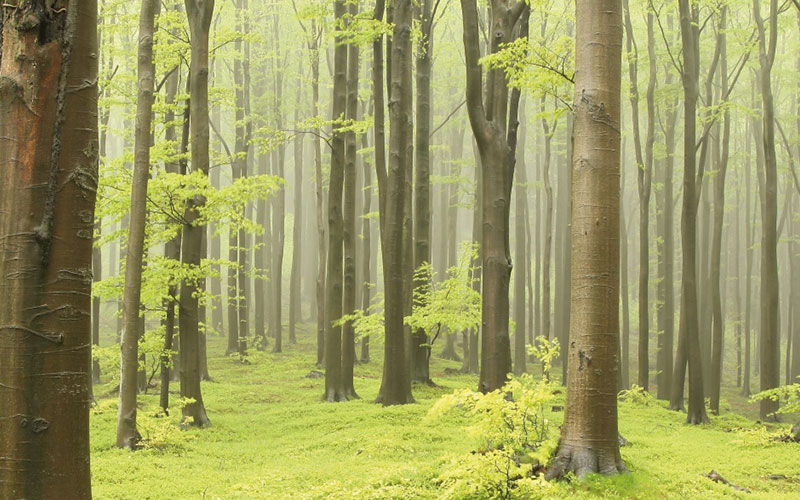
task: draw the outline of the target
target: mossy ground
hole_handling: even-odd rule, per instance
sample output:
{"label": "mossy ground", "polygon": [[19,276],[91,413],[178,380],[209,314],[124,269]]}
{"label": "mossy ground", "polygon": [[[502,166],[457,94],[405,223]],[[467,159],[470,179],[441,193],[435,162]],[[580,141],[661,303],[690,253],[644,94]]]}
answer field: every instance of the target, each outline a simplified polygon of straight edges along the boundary
{"label": "mossy ground", "polygon": [[[213,380],[202,385],[212,427],[206,429],[178,430],[179,409],[167,417],[157,417],[157,389],[141,397],[140,428],[153,447],[133,452],[115,449],[116,395],[107,395],[111,385],[96,386],[97,404],[92,417],[92,462],[95,499],[171,499],[436,498],[441,494],[436,479],[457,458],[475,449],[478,441],[465,430],[469,422],[456,411],[432,423],[423,419],[434,400],[458,387],[476,388],[477,377],[453,373],[461,364],[434,358],[431,375],[440,387],[414,386],[415,405],[384,408],[373,403],[381,378],[381,345],[372,346],[373,362],[356,366],[356,389],[363,399],[335,404],[322,402],[324,379],[306,377],[314,368],[315,348],[311,334],[303,330],[297,345],[285,344],[285,354],[253,353],[247,365],[224,355],[225,341],[218,337],[209,340],[209,367]],[[668,411],[659,403],[644,404],[620,403],[620,431],[632,444],[621,451],[631,474],[614,477],[592,477],[581,483],[561,483],[548,487],[543,496],[558,498],[800,498],[800,444],[771,442],[760,424],[730,412],[730,408],[746,408],[732,389],[728,395],[735,402],[723,404],[723,414],[705,426],[686,426],[684,414]],[[701,476],[713,469],[733,483],[753,492],[745,493]],[[768,479],[769,475],[785,476],[781,479]],[[562,413],[551,415],[558,423]]]}

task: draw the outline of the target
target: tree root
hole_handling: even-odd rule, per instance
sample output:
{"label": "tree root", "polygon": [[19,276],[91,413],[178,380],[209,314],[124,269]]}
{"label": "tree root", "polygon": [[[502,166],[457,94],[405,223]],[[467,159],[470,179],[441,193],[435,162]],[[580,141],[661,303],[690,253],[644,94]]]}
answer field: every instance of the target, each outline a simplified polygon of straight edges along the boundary
{"label": "tree root", "polygon": [[703,476],[708,478],[715,482],[727,485],[738,491],[746,492],[747,493],[752,493],[749,489],[736,485],[730,482],[723,477],[716,471],[712,470],[707,474],[703,474]]}
{"label": "tree root", "polygon": [[595,473],[606,475],[611,475],[628,472],[626,466],[617,452],[594,449],[587,449],[561,446],[551,465],[547,469],[546,480],[561,479],[569,472],[574,473],[579,479],[583,479],[586,475]]}

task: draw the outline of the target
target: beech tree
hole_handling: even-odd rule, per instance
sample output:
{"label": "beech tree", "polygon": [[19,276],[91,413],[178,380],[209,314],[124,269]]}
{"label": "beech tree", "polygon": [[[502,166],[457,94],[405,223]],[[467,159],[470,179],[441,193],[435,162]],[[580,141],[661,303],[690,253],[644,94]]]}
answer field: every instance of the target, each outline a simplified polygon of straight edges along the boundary
{"label": "beech tree", "polygon": [[[497,66],[487,71],[487,94],[483,97],[483,76],[479,61],[480,56],[477,5],[475,0],[461,0],[463,23],[463,37],[466,65],[466,97],[468,114],[480,155],[482,182],[482,205],[476,208],[482,212],[483,227],[481,245],[483,300],[480,377],[479,388],[484,393],[504,386],[512,367],[509,332],[509,289],[512,264],[509,240],[510,230],[510,205],[515,161],[520,93],[519,88],[511,92],[505,71]],[[530,9],[524,1],[492,0],[489,18],[492,36],[490,48],[492,55],[501,50],[502,45],[513,41],[518,37],[527,38],[527,21]]]}
{"label": "beech tree", "polygon": [[138,93],[135,138],[135,157],[128,240],[124,302],[124,324],[122,336],[122,349],[117,432],[117,447],[134,449],[141,438],[136,425],[139,357],[138,353],[142,272],[145,238],[147,186],[150,175],[150,158],[151,132],[155,69],[153,57],[153,43],[155,19],[161,4],[156,0],[143,0],[140,13],[138,56]]}
{"label": "beech tree", "polygon": [[0,294],[5,302],[0,311],[0,498],[57,498],[66,495],[79,500],[91,499],[89,460],[89,408],[90,402],[92,249],[96,192],[98,183],[98,109],[97,4],[95,0],[71,1],[54,6],[52,1],[4,2],[0,10],[0,175]]}
{"label": "beech tree", "polygon": [[[214,9],[214,0],[184,0],[191,34],[190,90],[191,98],[191,164],[193,170],[207,177],[209,168],[208,58],[209,44],[209,31]],[[202,398],[199,347],[200,340],[198,306],[198,283],[187,279],[181,284],[179,308],[180,368],[181,396],[194,400],[183,407],[184,424],[201,427],[210,425]],[[189,266],[200,266],[204,227],[194,224],[198,217],[198,210],[206,201],[200,197],[196,197],[186,202],[185,223],[183,230],[182,262]]]}
{"label": "beech tree", "polygon": [[573,471],[579,478],[591,473],[612,474],[626,470],[619,451],[616,390],[617,386],[619,339],[619,316],[620,104],[622,36],[622,12],[620,0],[578,0],[576,12],[576,71],[575,78],[573,154],[572,272],[570,338],[568,352],[567,391],[564,422],[558,451],[546,475],[552,479]]}

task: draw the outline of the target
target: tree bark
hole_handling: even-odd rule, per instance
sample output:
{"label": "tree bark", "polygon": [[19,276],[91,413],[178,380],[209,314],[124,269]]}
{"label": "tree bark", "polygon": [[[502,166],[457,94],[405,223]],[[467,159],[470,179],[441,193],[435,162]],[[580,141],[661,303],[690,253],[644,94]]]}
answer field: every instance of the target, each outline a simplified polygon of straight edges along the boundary
{"label": "tree bark", "polygon": [[[476,2],[472,0],[461,0],[463,19],[463,39],[466,63],[467,111],[481,158],[483,199],[481,207],[483,224],[481,251],[483,281],[481,359],[479,389],[483,393],[501,388],[506,382],[512,369],[509,332],[509,285],[512,266],[509,239],[510,200],[514,172],[518,122],[519,90],[511,92],[504,70],[493,68],[487,72],[486,98],[483,97],[483,76],[478,62],[479,54],[478,19]],[[502,45],[513,41],[515,37],[527,37],[527,18],[530,10],[526,3],[508,0],[492,0],[490,20],[492,33],[491,52],[496,53]]]}
{"label": "tree bark", "polygon": [[[357,237],[356,214],[357,181],[356,177],[357,149],[357,138],[354,131],[350,130],[345,135],[345,161],[343,231],[344,265],[343,282],[343,315],[351,315],[355,309],[357,289],[356,276],[356,241]],[[355,361],[355,333],[352,321],[346,321],[342,327],[342,351],[341,362],[342,388],[346,397],[350,399],[359,397],[354,388],[353,374]],[[355,42],[348,45],[346,105],[345,119],[353,123],[358,120],[359,49]],[[349,2],[349,14],[353,20],[358,14],[358,2]]]}
{"label": "tree bark", "polygon": [[116,447],[135,449],[141,438],[136,425],[139,361],[138,351],[140,316],[142,271],[147,215],[146,211],[148,182],[150,175],[150,159],[152,112],[154,97],[155,64],[153,56],[153,41],[156,16],[161,8],[158,0],[143,0],[140,11],[138,43],[138,94],[135,133],[135,152],[134,171],[131,197],[124,295],[124,325],[121,349],[120,381]]}
{"label": "tree bark", "polygon": [[[191,34],[190,96],[191,118],[191,164],[193,169],[207,176],[209,167],[208,63],[209,30],[214,8],[214,0],[184,0]],[[200,427],[211,425],[205,410],[201,391],[200,354],[200,339],[198,309],[197,282],[184,280],[181,285],[179,306],[180,364],[181,397],[195,400],[183,407],[183,424]],[[200,196],[187,201],[183,229],[182,262],[185,266],[196,268],[200,265],[204,227],[195,223],[198,217],[198,211],[206,202]]]}
{"label": "tree bark", "polygon": [[406,277],[403,270],[404,233],[407,229],[407,218],[410,218],[411,206],[407,204],[408,192],[411,187],[407,182],[413,158],[412,121],[411,0],[394,0],[392,4],[394,26],[391,46],[389,108],[390,129],[388,174],[384,185],[386,189],[380,188],[383,208],[382,233],[385,306],[385,331],[383,376],[376,402],[386,405],[413,403],[405,333],[404,318],[407,301]]}
{"label": "tree bark", "polygon": [[[337,129],[341,126],[335,123],[331,141],[331,156],[330,179],[328,194],[328,224],[329,228],[326,279],[325,324],[326,329],[325,342],[325,390],[324,399],[329,402],[344,401],[348,399],[342,385],[341,361],[342,355],[342,328],[333,324],[341,318],[343,310],[342,298],[343,294],[343,218],[342,207],[345,161],[345,140],[344,133]],[[345,0],[336,0],[334,6],[334,15],[337,20],[336,37],[337,42],[334,51],[334,71],[332,117],[334,121],[344,119],[346,108],[347,74],[347,47],[343,42],[342,23],[346,13]]]}
{"label": "tree bark", "polygon": [[565,416],[560,444],[553,463],[548,470],[547,477],[560,477],[569,470],[581,478],[590,473],[614,474],[626,470],[619,451],[616,390],[617,385],[619,338],[619,306],[620,120],[620,100],[622,35],[621,2],[617,0],[601,1],[579,0],[577,8],[576,71],[574,110],[574,125],[572,243],[572,316],[568,354],[569,364]]}
{"label": "tree bark", "polygon": [[[764,151],[763,173],[764,179],[764,194],[762,206],[761,275],[760,389],[762,391],[778,387],[780,366],[779,345],[779,285],[777,251],[777,163],[774,138],[775,120],[771,72],[775,57],[778,31],[777,22],[778,7],[777,0],[770,0],[769,20],[770,26],[768,39],[761,14],[759,0],[753,0],[754,16],[758,30],[759,48],[759,86],[761,93],[763,109],[762,139]],[[760,403],[760,419],[777,419],[774,413],[778,408],[778,402],[763,398]]]}
{"label": "tree bark", "polygon": [[0,242],[0,294],[6,301],[0,309],[0,498],[60,498],[68,491],[71,499],[91,499],[89,431],[91,348],[91,302],[93,221],[98,175],[97,2],[72,0],[56,10],[43,1],[22,2],[16,7],[4,4],[0,9],[2,39],[0,43],[0,149]]}

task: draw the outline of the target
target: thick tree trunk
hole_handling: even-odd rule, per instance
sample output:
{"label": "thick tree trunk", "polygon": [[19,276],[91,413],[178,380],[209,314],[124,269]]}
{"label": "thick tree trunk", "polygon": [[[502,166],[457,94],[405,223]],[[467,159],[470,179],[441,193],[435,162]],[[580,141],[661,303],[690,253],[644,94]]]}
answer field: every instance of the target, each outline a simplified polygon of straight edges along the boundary
{"label": "thick tree trunk", "polygon": [[121,349],[120,380],[116,447],[134,449],[141,438],[136,425],[138,384],[137,377],[139,362],[138,346],[140,318],[142,270],[145,238],[147,193],[148,182],[150,175],[150,158],[152,111],[154,96],[155,65],[153,55],[153,42],[155,22],[160,6],[158,0],[143,0],[140,10],[138,48],[138,94],[135,133],[135,150],[134,171],[131,197],[124,296],[124,324]]}
{"label": "thick tree trunk", "polygon": [[91,499],[89,428],[91,349],[91,317],[92,247],[98,159],[97,56],[97,2],[71,0],[56,10],[43,1],[20,2],[17,7],[3,4],[0,45],[0,197],[0,294],[5,299],[0,311],[0,498],[60,498],[67,494],[77,500]]}
{"label": "thick tree trunk", "polygon": [[385,183],[381,186],[383,263],[385,303],[385,343],[383,377],[376,402],[388,405],[413,403],[404,323],[405,308],[408,302],[403,262],[404,244],[407,218],[410,218],[411,206],[407,204],[407,193],[411,188],[407,181],[412,162],[412,105],[411,0],[395,0],[392,5],[394,26],[391,47],[389,109],[390,128],[388,173]]}
{"label": "thick tree trunk", "polygon": [[[193,169],[207,176],[209,165],[208,74],[208,49],[210,24],[214,8],[214,0],[185,0],[191,38],[190,92],[191,96],[191,164]],[[200,340],[198,309],[198,283],[184,279],[181,285],[179,306],[180,366],[181,396],[195,400],[183,407],[183,424],[201,427],[211,424],[205,410],[201,391],[200,354]],[[187,202],[184,220],[182,254],[183,265],[195,268],[200,265],[204,227],[195,223],[198,217],[198,210],[206,201],[195,198]]]}
{"label": "thick tree trunk", "polygon": [[574,109],[574,129],[572,243],[572,316],[568,354],[569,364],[565,416],[558,452],[547,473],[548,477],[559,477],[570,471],[583,478],[588,473],[614,474],[626,470],[619,451],[616,395],[619,341],[619,312],[620,114],[621,56],[622,35],[621,6],[618,0],[600,2],[580,0],[577,7],[576,72]]}

